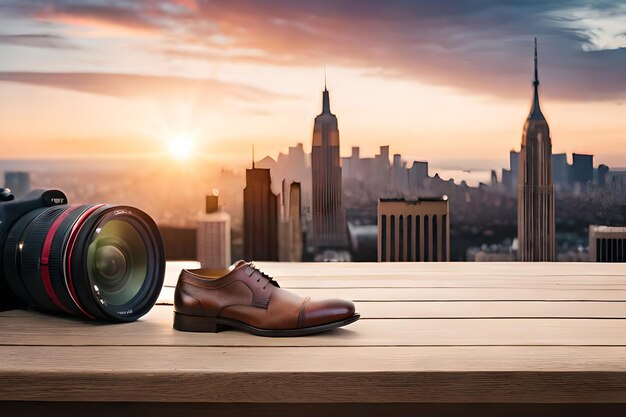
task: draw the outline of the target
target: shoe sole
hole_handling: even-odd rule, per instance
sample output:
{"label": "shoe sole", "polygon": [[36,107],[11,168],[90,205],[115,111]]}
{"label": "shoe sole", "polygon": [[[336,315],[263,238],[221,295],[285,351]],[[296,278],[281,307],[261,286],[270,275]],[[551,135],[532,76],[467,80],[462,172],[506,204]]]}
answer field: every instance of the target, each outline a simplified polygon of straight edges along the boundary
{"label": "shoe sole", "polygon": [[233,328],[242,330],[255,335],[269,337],[291,337],[304,336],[323,332],[351,324],[360,318],[360,314],[355,314],[349,318],[321,325],[297,329],[288,329],[278,330],[257,328],[235,320],[220,318],[187,315],[175,312],[174,315],[174,328],[179,331],[198,332],[210,332],[215,333]]}

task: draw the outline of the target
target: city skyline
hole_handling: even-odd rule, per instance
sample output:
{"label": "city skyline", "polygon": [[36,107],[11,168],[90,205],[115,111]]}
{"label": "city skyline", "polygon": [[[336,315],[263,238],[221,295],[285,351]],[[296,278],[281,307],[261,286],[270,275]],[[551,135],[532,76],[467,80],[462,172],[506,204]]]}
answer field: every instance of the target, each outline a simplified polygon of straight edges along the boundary
{"label": "city skyline", "polygon": [[[154,170],[151,164],[115,170],[101,165],[91,167],[78,178],[68,178],[69,165],[51,172],[41,167],[33,172],[37,178],[31,185],[30,172],[5,171],[5,184],[16,191],[26,189],[35,184],[45,187],[43,180],[56,187],[70,180],[70,185],[60,187],[79,201],[110,199],[110,190],[115,189],[117,198],[130,198],[120,192],[131,190],[132,198],[139,206],[148,202],[164,232],[171,257],[194,256],[203,251],[209,205],[198,212],[199,193],[210,186],[215,208],[220,189],[224,191],[223,215],[233,221],[231,251],[233,258],[293,260],[340,260],[371,261],[376,259],[376,246],[388,248],[389,260],[408,261],[415,248],[415,260],[515,260],[519,245],[524,245],[524,238],[512,240],[517,223],[514,211],[517,173],[522,184],[525,146],[551,138],[544,117],[539,107],[537,71],[535,67],[534,100],[524,129],[521,152],[510,152],[510,168],[502,171],[501,182],[492,169],[490,182],[474,187],[448,180],[429,170],[429,161],[416,161],[408,165],[399,153],[391,154],[389,145],[382,145],[376,157],[361,156],[359,147],[352,147],[350,157],[338,157],[339,135],[337,119],[331,112],[329,92],[324,88],[322,112],[316,116],[312,141],[317,152],[307,154],[300,142],[275,159],[266,156],[257,162],[253,146],[251,168],[245,171],[245,185],[240,173],[231,168],[221,170],[216,178],[209,173],[216,168],[206,166],[203,175],[183,164],[175,171]],[[584,235],[589,225],[607,221],[611,224],[623,224],[624,213],[619,212],[623,206],[626,172],[601,165],[594,169],[593,155],[572,154],[572,165],[567,163],[567,154],[551,154],[548,148],[539,159],[548,162],[546,166],[529,165],[529,171],[543,173],[553,171],[557,182],[561,224],[557,238],[558,247],[550,250],[560,260],[587,260],[589,249]],[[381,228],[381,205],[402,201],[409,206],[431,200],[446,204],[445,212],[391,213],[390,224]],[[316,212],[323,223],[335,224],[334,229],[348,231],[349,252],[341,242],[318,244],[314,234]],[[323,191],[321,201],[332,202],[331,196],[342,193],[345,204],[345,220],[334,214],[334,204],[322,204],[323,211],[316,210],[315,198],[311,199],[312,183],[316,177]],[[127,186],[155,177],[158,190],[139,189]],[[185,256],[179,241],[194,234],[198,237],[196,247],[189,247]],[[157,208],[153,196],[157,193],[168,200]],[[423,228],[413,239],[413,220]],[[524,184],[524,188],[531,191],[542,186]],[[542,206],[531,210],[541,218]],[[435,257],[433,248],[426,251],[426,244],[439,248]],[[96,181],[86,180],[86,175],[96,175]],[[190,220],[198,230],[188,228]],[[423,259],[417,248],[424,249]],[[220,236],[221,245],[228,244]],[[178,226],[172,226],[173,218]]]}
{"label": "city skyline", "polygon": [[[493,2],[466,4],[443,3],[436,8],[402,1],[387,11],[373,2],[364,2],[357,13],[329,3],[305,6],[271,2],[264,7],[251,3],[238,6],[246,15],[227,3],[214,7],[201,2],[121,2],[111,5],[91,0],[79,6],[74,2],[4,1],[0,6],[0,50],[4,58],[0,64],[0,86],[6,99],[0,105],[0,146],[6,159],[116,157],[193,156],[244,166],[249,159],[238,150],[254,141],[259,155],[274,155],[301,141],[309,152],[310,117],[319,107],[324,64],[328,65],[329,83],[336,112],[342,115],[342,157],[349,156],[352,146],[360,146],[362,155],[374,155],[380,145],[390,144],[408,160],[428,160],[434,165],[473,169],[504,168],[509,150],[519,150],[519,124],[528,109],[527,88],[532,37],[537,34],[544,59],[542,104],[549,117],[554,153],[588,153],[612,167],[625,167],[623,101],[626,94],[625,55],[626,38],[618,30],[626,15],[626,7],[618,2],[592,6],[577,2],[547,2],[541,6],[514,2],[498,9]],[[446,36],[433,23],[446,18],[454,28]],[[362,29],[374,35],[370,50],[359,37]],[[453,40],[457,29],[467,34],[463,41]],[[315,46],[316,56],[302,52]]]}

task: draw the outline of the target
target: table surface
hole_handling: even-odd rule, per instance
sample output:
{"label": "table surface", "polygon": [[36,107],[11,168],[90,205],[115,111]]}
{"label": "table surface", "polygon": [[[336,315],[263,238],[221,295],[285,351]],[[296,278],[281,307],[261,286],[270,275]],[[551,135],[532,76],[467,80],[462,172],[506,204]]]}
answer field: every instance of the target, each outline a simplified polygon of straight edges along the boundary
{"label": "table surface", "polygon": [[140,321],[127,324],[100,324],[23,309],[0,313],[0,401],[58,401],[222,403],[626,403],[626,264],[510,263],[387,263],[315,264],[257,263],[263,271],[274,276],[282,287],[313,297],[341,297],[354,300],[362,319],[346,327],[315,336],[295,338],[263,338],[232,330],[215,334],[178,332],[171,327],[173,287],[181,267],[193,267],[195,263],[168,262],[165,287],[156,307]]}

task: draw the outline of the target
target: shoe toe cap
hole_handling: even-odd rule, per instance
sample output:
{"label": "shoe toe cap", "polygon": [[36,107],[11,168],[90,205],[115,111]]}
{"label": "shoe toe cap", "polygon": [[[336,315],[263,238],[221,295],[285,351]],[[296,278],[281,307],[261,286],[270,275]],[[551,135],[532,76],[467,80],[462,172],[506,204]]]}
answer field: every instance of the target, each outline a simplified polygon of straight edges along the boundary
{"label": "shoe toe cap", "polygon": [[303,319],[301,323],[301,327],[308,327],[321,325],[346,319],[352,317],[355,313],[355,304],[351,301],[339,299],[328,299],[326,300],[309,300],[306,304],[303,313]]}

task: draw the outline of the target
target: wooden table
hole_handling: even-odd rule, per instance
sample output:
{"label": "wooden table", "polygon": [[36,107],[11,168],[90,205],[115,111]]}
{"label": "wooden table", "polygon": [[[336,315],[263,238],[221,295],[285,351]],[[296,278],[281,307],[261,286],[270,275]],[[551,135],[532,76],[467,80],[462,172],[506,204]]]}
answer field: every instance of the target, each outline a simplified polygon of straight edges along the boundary
{"label": "wooden table", "polygon": [[184,263],[169,263],[166,284],[159,303],[143,320],[129,324],[107,325],[22,310],[0,313],[0,416],[44,412],[50,415],[208,415],[371,415],[388,417],[395,415],[534,416],[561,414],[571,416],[626,415],[626,264],[427,263],[361,264],[295,264],[259,263],[264,271],[275,276],[282,286],[313,297],[342,297],[355,300],[363,319],[347,327],[316,336],[297,338],[262,338],[231,330],[213,335],[173,331],[171,299],[177,274]]}

